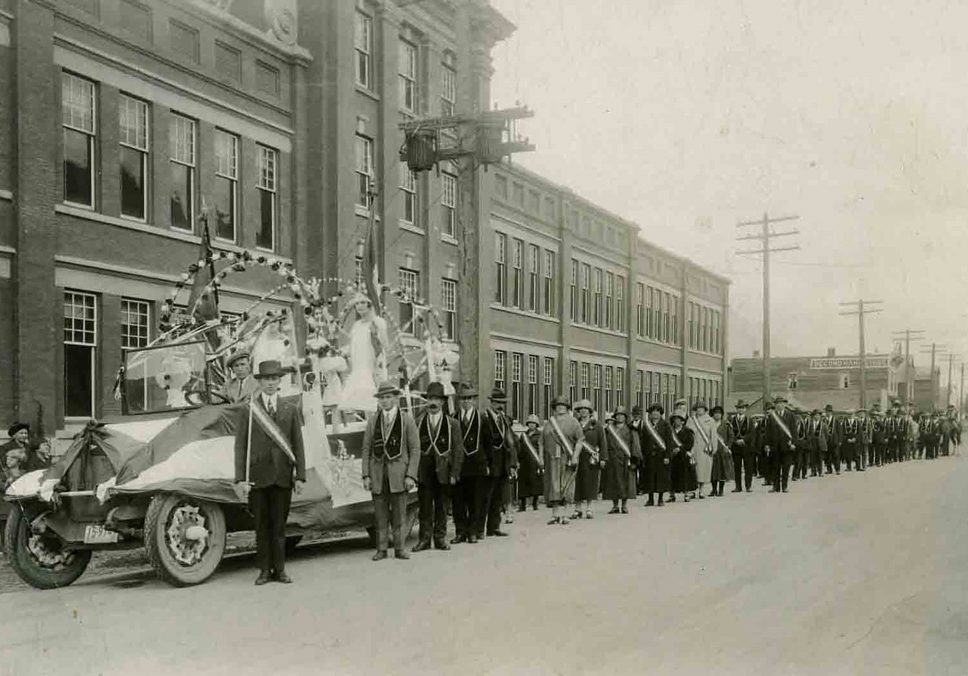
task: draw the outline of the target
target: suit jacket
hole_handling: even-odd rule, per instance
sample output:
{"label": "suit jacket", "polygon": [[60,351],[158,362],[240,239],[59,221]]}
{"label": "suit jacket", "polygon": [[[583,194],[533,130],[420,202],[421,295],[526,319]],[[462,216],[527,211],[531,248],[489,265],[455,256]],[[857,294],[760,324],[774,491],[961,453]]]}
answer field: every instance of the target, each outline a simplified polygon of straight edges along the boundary
{"label": "suit jacket", "polygon": [[481,441],[487,446],[489,474],[493,477],[502,477],[508,475],[510,469],[518,469],[517,448],[514,435],[511,428],[511,422],[505,413],[499,414],[488,409],[481,415]]}
{"label": "suit jacket", "polygon": [[482,416],[477,409],[472,409],[469,423],[465,424],[463,411],[458,412],[464,452],[464,458],[460,478],[482,477],[489,476],[489,459],[488,446],[484,439],[482,431]]}
{"label": "suit jacket", "polygon": [[[304,481],[306,477],[305,460],[302,435],[302,418],[300,397],[277,398],[278,405],[273,419],[282,434],[287,440],[295,458],[295,464],[258,422],[252,421],[249,469],[249,481],[257,488],[271,486],[292,487],[293,478]],[[246,457],[249,434],[250,413],[248,403],[240,409],[235,441],[235,480],[243,482],[246,478]],[[265,411],[261,396],[255,396],[254,405]]]}
{"label": "suit jacket", "polygon": [[417,422],[418,433],[420,441],[421,457],[419,462],[418,479],[420,483],[427,483],[435,475],[439,483],[449,485],[452,479],[456,480],[460,478],[464,457],[464,449],[460,425],[454,418],[442,413],[439,425],[435,433],[431,428],[429,411],[423,413]]}
{"label": "suit jacket", "polygon": [[[790,443],[795,443],[796,439],[797,421],[797,417],[791,409],[786,409],[782,415],[775,412],[768,413],[765,419],[765,441],[767,446],[769,446],[771,453],[784,452],[790,452]],[[790,434],[790,437],[777,422],[777,417],[783,422]]]}
{"label": "suit jacket", "polygon": [[729,423],[732,430],[733,437],[731,447],[734,452],[745,453],[755,451],[756,426],[748,415],[744,415],[741,419],[737,414],[730,418]]}
{"label": "suit jacket", "polygon": [[416,425],[411,415],[398,408],[397,413],[401,428],[399,455],[392,460],[374,450],[376,440],[375,435],[377,423],[384,415],[382,409],[370,416],[365,429],[362,450],[362,478],[371,480],[371,494],[382,495],[384,475],[388,478],[389,489],[391,493],[402,493],[406,491],[405,481],[408,477],[417,482],[420,456],[420,442]]}
{"label": "suit jacket", "polygon": [[643,423],[641,427],[641,440],[643,451],[643,455],[647,458],[651,458],[653,462],[671,459],[674,446],[672,439],[673,430],[669,422],[663,418],[651,425],[664,444],[665,448],[656,441],[652,434]]}
{"label": "suit jacket", "polygon": [[842,427],[841,422],[837,417],[832,416],[828,419],[826,415],[822,417],[826,438],[826,445],[829,450],[835,449],[841,445],[842,441]]}

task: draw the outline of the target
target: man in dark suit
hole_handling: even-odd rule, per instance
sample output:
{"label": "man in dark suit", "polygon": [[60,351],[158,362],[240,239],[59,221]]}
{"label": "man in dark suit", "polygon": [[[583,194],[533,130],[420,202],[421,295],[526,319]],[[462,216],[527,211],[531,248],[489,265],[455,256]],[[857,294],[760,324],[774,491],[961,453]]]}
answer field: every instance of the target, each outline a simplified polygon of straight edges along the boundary
{"label": "man in dark suit", "polygon": [[731,448],[734,466],[735,486],[732,492],[742,492],[745,486],[746,492],[752,492],[752,484],[754,472],[755,438],[755,427],[752,420],[747,414],[747,403],[741,399],[735,404],[736,411],[730,419],[730,424],[733,431],[733,440]]}
{"label": "man in dark suit", "polygon": [[824,428],[823,419],[823,412],[819,409],[814,409],[811,414],[811,418],[808,426],[809,448],[809,464],[812,477],[819,477],[823,476],[823,459],[827,452],[827,440]]}
{"label": "man in dark suit", "polygon": [[[486,530],[487,536],[504,536],[508,534],[500,530],[502,500],[508,480],[516,480],[518,464],[515,440],[511,427],[511,421],[505,413],[506,395],[501,389],[495,388],[489,397],[490,405],[482,417],[481,440],[487,446],[488,462],[488,492]],[[479,539],[482,534],[478,533]]]}
{"label": "man in dark suit", "polygon": [[235,474],[237,494],[243,502],[247,498],[254,518],[256,537],[256,558],[260,572],[254,584],[262,585],[273,579],[283,583],[292,583],[285,571],[285,530],[293,492],[299,493],[306,478],[305,457],[302,439],[302,417],[299,399],[281,399],[278,392],[284,371],[279,361],[268,360],[261,363],[257,375],[259,391],[241,411],[235,438]]}
{"label": "man in dark suit", "polygon": [[826,460],[827,475],[835,471],[838,476],[841,471],[841,462],[842,428],[841,421],[834,416],[834,410],[832,404],[826,404],[824,408],[824,414],[822,419],[826,441],[827,452],[825,460]]}
{"label": "man in dark suit", "polygon": [[451,493],[451,487],[457,484],[464,458],[464,451],[459,423],[443,411],[448,400],[442,383],[433,382],[428,385],[426,396],[428,407],[417,422],[421,452],[418,473],[419,509],[419,541],[412,551],[419,552],[431,548],[431,537],[437,550],[449,550],[450,546],[446,541],[447,520],[446,503]]}
{"label": "man in dark suit", "polygon": [[791,462],[796,449],[795,438],[797,423],[797,418],[793,411],[787,408],[787,398],[780,396],[774,400],[775,410],[768,412],[765,421],[765,450],[771,458],[773,477],[773,487],[772,492],[787,492]]}
{"label": "man in dark suit", "polygon": [[393,539],[396,559],[410,559],[405,546],[404,524],[407,506],[407,495],[416,485],[420,456],[419,436],[413,418],[399,408],[400,390],[389,383],[383,382],[375,393],[380,409],[367,420],[362,447],[362,472],[364,488],[372,493],[374,506],[377,537],[377,551],[373,557],[374,562],[386,559],[389,545],[389,525],[392,517]]}
{"label": "man in dark suit", "polygon": [[458,415],[464,451],[464,461],[461,469],[459,481],[452,492],[453,498],[452,504],[456,535],[450,544],[468,543],[472,544],[478,542],[478,533],[483,534],[485,525],[488,491],[488,478],[489,474],[487,446],[483,441],[481,416],[477,408],[477,393],[474,387],[467,383],[462,383],[458,389],[459,409]]}

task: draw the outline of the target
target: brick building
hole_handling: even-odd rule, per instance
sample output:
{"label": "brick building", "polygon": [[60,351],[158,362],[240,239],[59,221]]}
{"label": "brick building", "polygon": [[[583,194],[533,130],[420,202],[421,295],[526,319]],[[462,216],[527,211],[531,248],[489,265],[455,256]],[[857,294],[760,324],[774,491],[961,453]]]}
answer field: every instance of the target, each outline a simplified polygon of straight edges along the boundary
{"label": "brick building", "polygon": [[[486,0],[428,0],[418,3],[357,0],[0,0],[0,91],[7,93],[0,114],[0,420],[33,419],[40,403],[46,428],[67,436],[86,419],[119,412],[111,391],[123,348],[142,346],[155,336],[161,302],[199,252],[203,203],[216,250],[258,250],[309,275],[355,280],[361,275],[361,242],[372,217],[378,232],[381,276],[439,307],[448,338],[475,354],[462,366],[488,387],[491,373],[514,394],[517,411],[545,411],[553,392],[590,396],[602,407],[690,396],[722,399],[728,282],[640,239],[636,227],[534,174],[507,165],[476,173],[464,194],[456,165],[415,176],[399,161],[400,123],[417,117],[490,109],[491,47],[514,29]],[[222,311],[239,313],[267,288],[267,280],[255,271],[222,288]],[[391,299],[391,311],[404,320],[411,308]],[[534,273],[541,288],[533,297],[522,291]],[[469,299],[465,279],[481,285]]]}

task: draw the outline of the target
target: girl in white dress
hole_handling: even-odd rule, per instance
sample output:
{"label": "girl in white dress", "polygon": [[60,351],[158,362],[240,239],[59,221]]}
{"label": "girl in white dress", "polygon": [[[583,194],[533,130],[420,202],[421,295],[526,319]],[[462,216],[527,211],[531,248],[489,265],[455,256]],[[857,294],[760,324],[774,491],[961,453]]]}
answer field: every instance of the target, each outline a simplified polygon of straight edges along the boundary
{"label": "girl in white dress", "polygon": [[386,352],[388,341],[387,323],[374,312],[371,301],[363,293],[359,293],[352,299],[352,306],[355,313],[355,319],[349,330],[349,348],[348,352],[350,372],[343,384],[342,398],[339,406],[340,410],[374,412],[378,406],[375,396],[378,383],[387,380],[386,365]]}

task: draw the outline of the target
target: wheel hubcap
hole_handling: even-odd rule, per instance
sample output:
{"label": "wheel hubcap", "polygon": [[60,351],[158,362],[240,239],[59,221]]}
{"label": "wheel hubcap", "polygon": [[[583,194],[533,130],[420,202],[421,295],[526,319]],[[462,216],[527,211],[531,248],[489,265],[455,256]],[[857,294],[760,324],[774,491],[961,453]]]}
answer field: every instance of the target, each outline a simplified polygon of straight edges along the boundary
{"label": "wheel hubcap", "polygon": [[27,544],[27,548],[31,555],[42,567],[55,570],[69,565],[74,557],[71,551],[51,547],[51,541],[39,534],[32,534],[28,536]]}
{"label": "wheel hubcap", "polygon": [[168,549],[177,562],[186,566],[196,565],[201,561],[208,546],[208,531],[205,525],[205,519],[197,505],[179,504],[171,513],[165,535]]}

